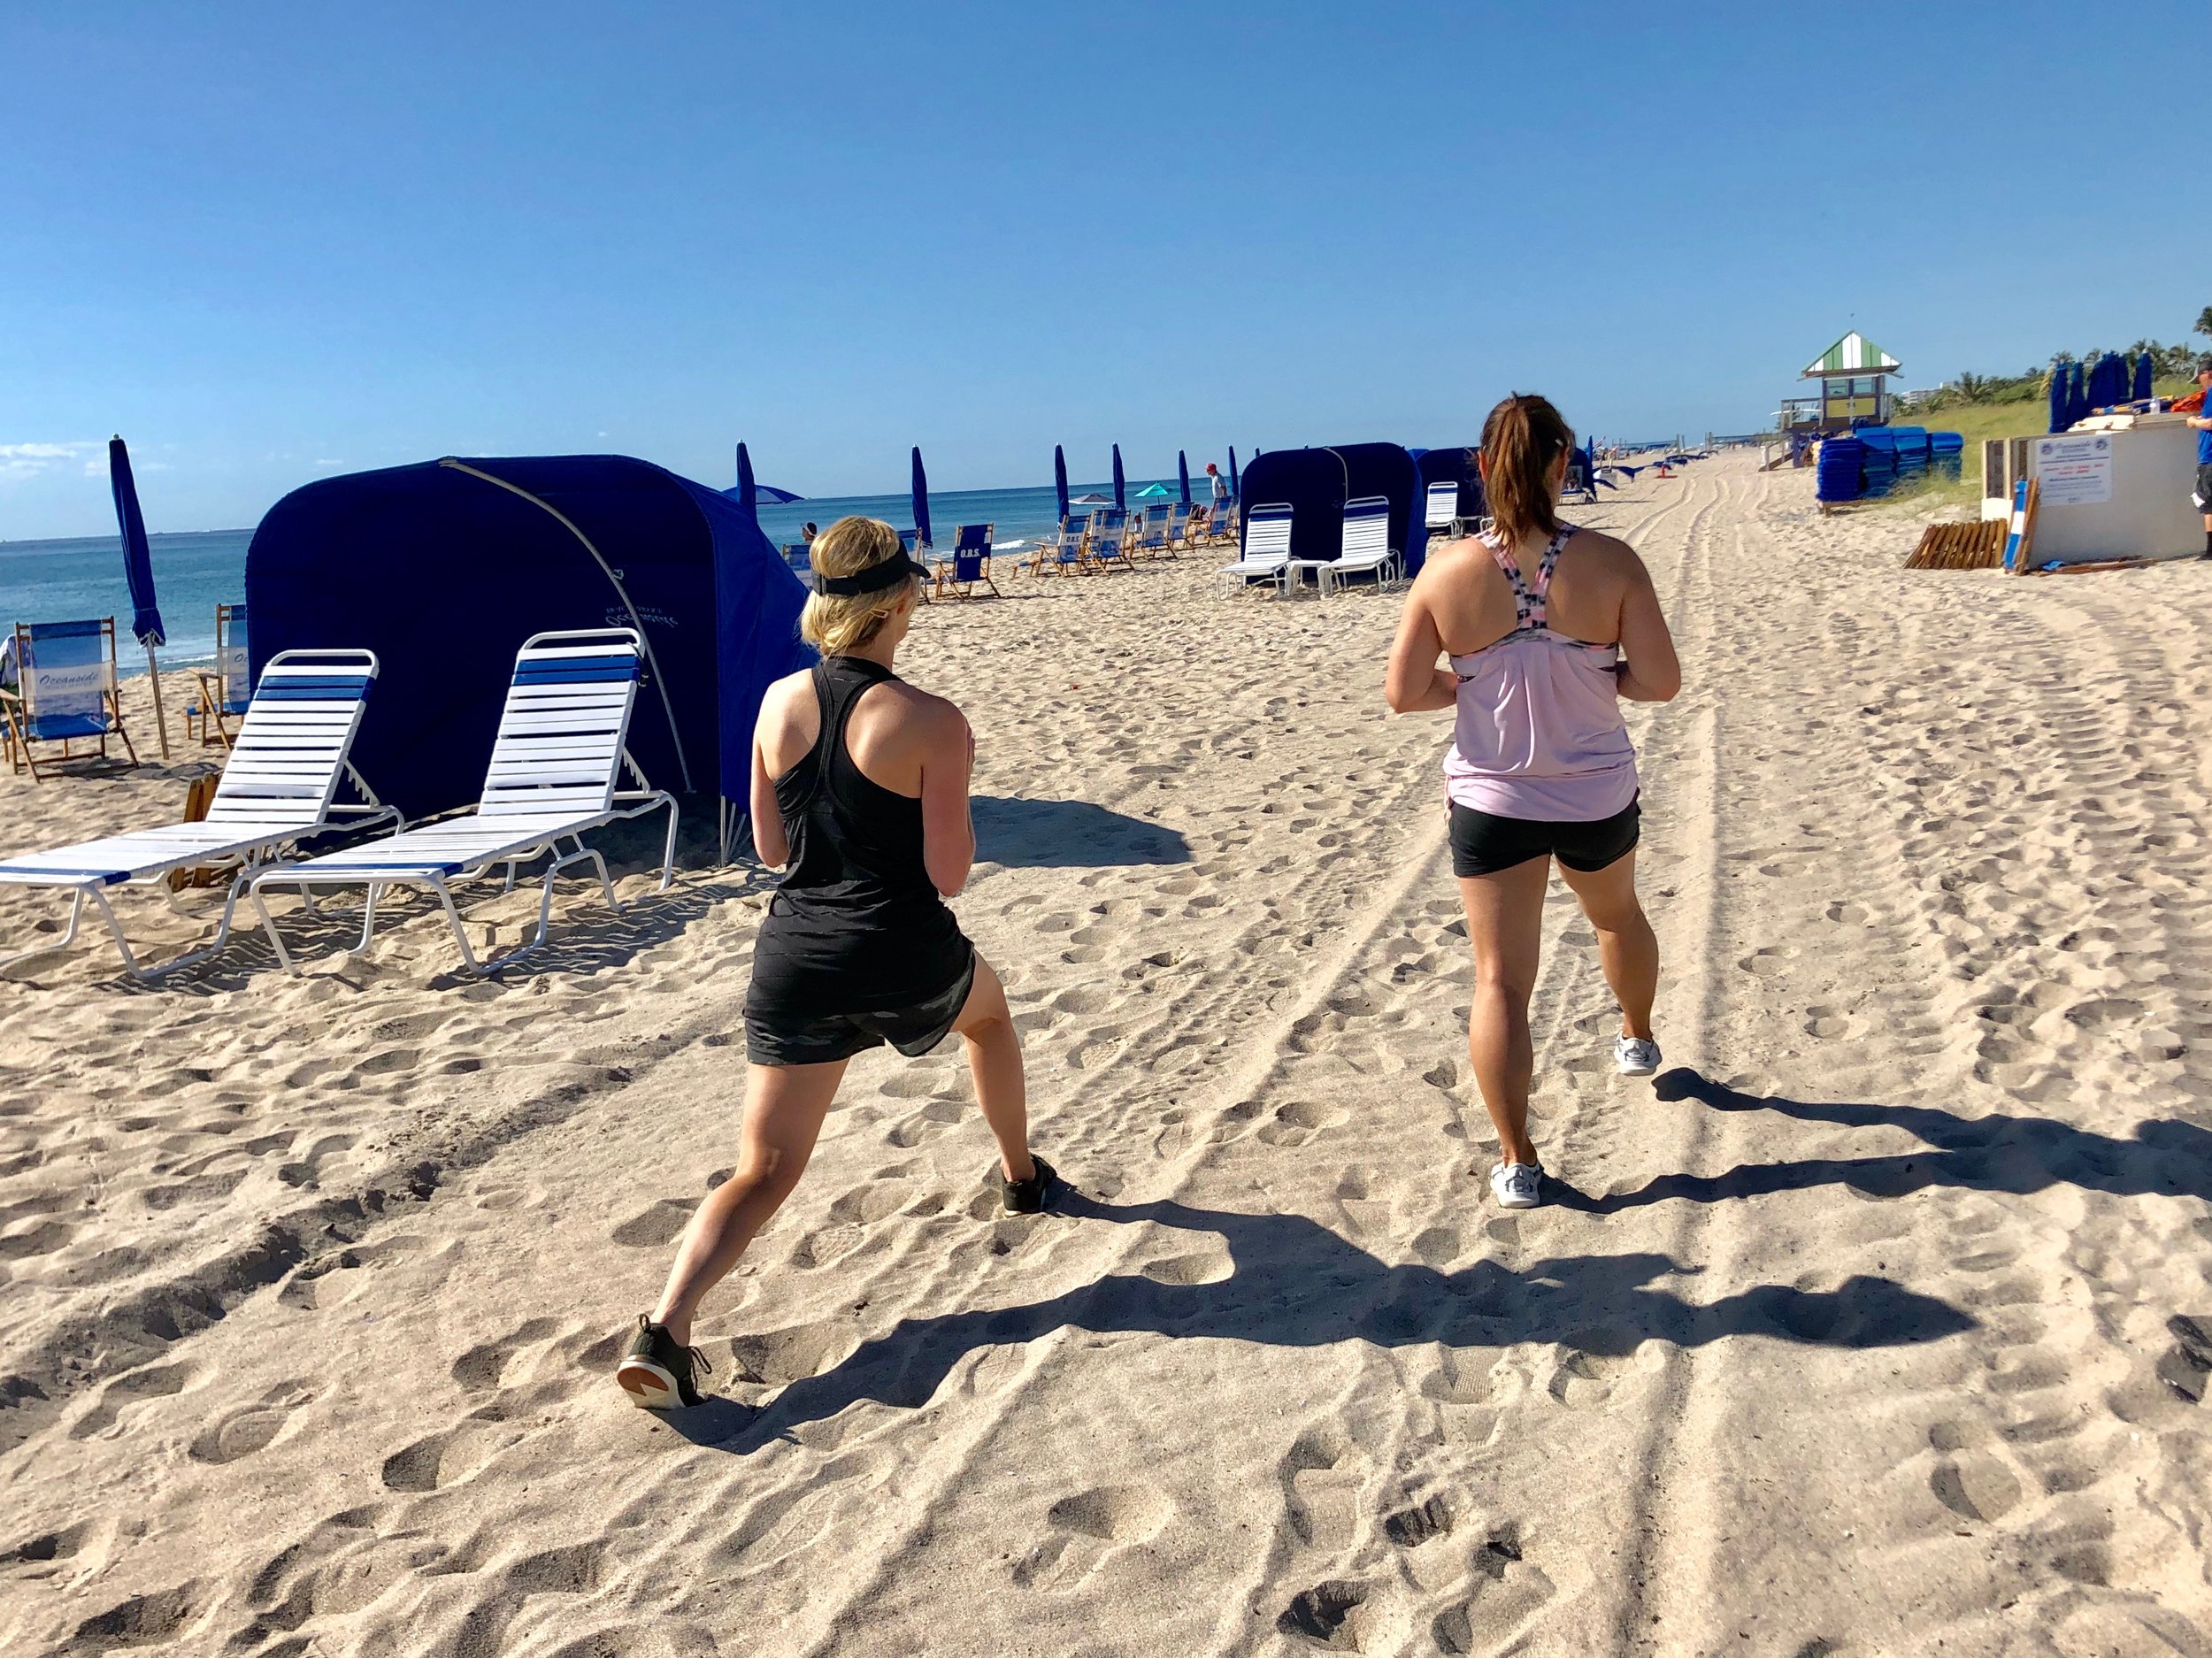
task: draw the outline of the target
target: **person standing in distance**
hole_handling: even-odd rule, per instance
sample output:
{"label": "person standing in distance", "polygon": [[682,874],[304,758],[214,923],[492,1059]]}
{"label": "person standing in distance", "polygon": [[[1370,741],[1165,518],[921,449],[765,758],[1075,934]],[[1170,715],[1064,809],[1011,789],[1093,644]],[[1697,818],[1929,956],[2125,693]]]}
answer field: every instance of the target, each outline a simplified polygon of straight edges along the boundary
{"label": "person standing in distance", "polygon": [[1541,1166],[1526,1129],[1533,1055],[1527,1011],[1539,965],[1543,905],[1553,861],[1596,931],[1604,975],[1623,1011],[1615,1061],[1621,1076],[1650,1076],[1662,1060],[1650,1023],[1659,967],[1656,939],[1635,895],[1634,852],[1640,834],[1639,776],[1618,700],[1669,701],[1680,687],[1677,655],[1647,571],[1627,543],[1561,522],[1557,508],[1575,440],[1556,409],[1540,396],[1515,395],[1494,407],[1484,425],[1479,465],[1492,519],[1481,533],[1433,546],[1409,593],[1386,672],[1386,699],[1395,712],[1454,710],[1455,738],[1445,761],[1450,843],[1477,971],[1469,1024],[1470,1063],[1501,1145],[1489,1182],[1502,1207],[1532,1209],[1540,1201]]}
{"label": "person standing in distance", "polygon": [[2187,423],[2199,433],[2198,463],[2193,500],[2202,518],[2207,538],[2206,557],[2212,559],[2212,356],[2200,360],[2195,378],[2198,385],[2205,393],[2205,405]]}
{"label": "person standing in distance", "polygon": [[635,1404],[657,1409],[698,1403],[691,1325],[702,1301],[797,1185],[850,1058],[884,1041],[914,1057],[959,1033],[984,1117],[998,1145],[1002,1211],[1012,1215],[1041,1212],[1056,1178],[1028,1148],[1022,1052],[999,979],[965,937],[944,899],[962,891],[976,852],[968,795],[974,739],[958,707],[901,680],[892,665],[916,610],[924,570],[902,550],[896,530],[879,520],[848,516],[816,538],[810,553],[817,586],[801,617],[801,633],[824,653],[815,668],[776,681],[764,695],[754,739],[750,801],[755,844],[764,864],[787,871],[758,931],[744,1016],[749,1071],[736,1171],[700,1205],[683,1235],[660,1302],[640,1320],[616,1378]]}

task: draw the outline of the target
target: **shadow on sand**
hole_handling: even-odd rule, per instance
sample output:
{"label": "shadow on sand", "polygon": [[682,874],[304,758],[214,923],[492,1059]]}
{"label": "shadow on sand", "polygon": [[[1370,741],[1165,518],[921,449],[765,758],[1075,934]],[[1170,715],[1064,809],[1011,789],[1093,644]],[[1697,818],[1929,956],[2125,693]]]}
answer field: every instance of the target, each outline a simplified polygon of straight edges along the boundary
{"label": "shadow on sand", "polygon": [[1064,1326],[1095,1332],[1151,1332],[1172,1338],[1214,1338],[1286,1347],[1316,1347],[1356,1339],[1391,1348],[1429,1343],[1490,1349],[1536,1339],[1595,1355],[1624,1355],[1649,1339],[1689,1347],[1741,1334],[1835,1347],[1862,1348],[1932,1342],[1974,1327],[1965,1313],[1879,1278],[1856,1276],[1825,1292],[1765,1285],[1704,1306],[1680,1299],[1655,1281],[1695,1274],[1662,1254],[1548,1258],[1514,1272],[1487,1259],[1455,1271],[1386,1263],[1305,1217],[1209,1211],[1171,1202],[1115,1206],[1068,1192],[1057,1210],[1067,1218],[1125,1224],[1143,1222],[1221,1238],[1234,1270],[1216,1282],[1177,1283],[1140,1274],[1110,1277],[1049,1300],[1024,1306],[902,1321],[821,1373],[795,1380],[760,1410],[719,1398],[668,1420],[687,1439],[742,1453],[864,1400],[910,1409],[926,1402],[962,1356],[982,1346],[1029,1342]]}
{"label": "shadow on sand", "polygon": [[1139,817],[1129,817],[1088,801],[1044,800],[977,796],[971,802],[979,861],[1023,868],[1180,864],[1191,862],[1190,848],[1181,833]]}
{"label": "shadow on sand", "polygon": [[2212,1201],[2212,1130],[2184,1119],[2147,1120],[2136,1124],[2131,1139],[2116,1139],[2049,1118],[1995,1113],[1970,1119],[1933,1109],[1859,1103],[1821,1103],[1744,1094],[1685,1068],[1658,1077],[1655,1092],[1663,1100],[1692,1100],[1717,1110],[1766,1110],[1805,1121],[1853,1128],[1898,1127],[1916,1135],[1928,1149],[1909,1155],[1740,1165],[1717,1176],[1665,1174],[1632,1192],[1593,1198],[1563,1188],[1556,1194],[1562,1206],[1597,1214],[1613,1213],[1671,1200],[1709,1202],[1839,1185],[1873,1197],[1896,1197],[1934,1186],[2023,1194],[2064,1184],[2118,1196],[2180,1194]]}

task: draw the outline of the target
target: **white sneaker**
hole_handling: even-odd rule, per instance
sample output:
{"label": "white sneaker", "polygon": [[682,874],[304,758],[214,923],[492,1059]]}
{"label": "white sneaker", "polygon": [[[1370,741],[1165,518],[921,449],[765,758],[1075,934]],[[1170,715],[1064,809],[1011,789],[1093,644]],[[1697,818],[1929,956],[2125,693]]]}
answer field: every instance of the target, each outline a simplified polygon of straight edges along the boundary
{"label": "white sneaker", "polygon": [[1662,1062],[1661,1049],[1655,1040],[1622,1036],[1616,1039],[1615,1049],[1617,1073],[1624,1077],[1649,1076],[1655,1074]]}
{"label": "white sneaker", "polygon": [[1490,1171],[1490,1183],[1495,1200],[1502,1208],[1516,1209],[1532,1209],[1540,1204],[1539,1186],[1541,1176],[1540,1167],[1531,1164],[1500,1163]]}

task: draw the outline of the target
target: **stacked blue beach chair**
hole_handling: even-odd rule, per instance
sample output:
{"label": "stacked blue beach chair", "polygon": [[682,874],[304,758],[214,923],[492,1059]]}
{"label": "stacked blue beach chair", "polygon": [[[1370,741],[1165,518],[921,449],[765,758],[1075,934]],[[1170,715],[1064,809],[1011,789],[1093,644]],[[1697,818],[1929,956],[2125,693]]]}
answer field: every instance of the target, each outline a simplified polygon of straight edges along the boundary
{"label": "stacked blue beach chair", "polygon": [[1863,492],[1862,480],[1867,448],[1859,437],[1839,434],[1826,439],[1820,445],[1816,480],[1816,499],[1823,503],[1835,503],[1857,500]]}
{"label": "stacked blue beach chair", "polygon": [[1963,447],[1964,441],[1961,433],[1939,431],[1928,434],[1931,466],[1954,480],[1962,477]]}

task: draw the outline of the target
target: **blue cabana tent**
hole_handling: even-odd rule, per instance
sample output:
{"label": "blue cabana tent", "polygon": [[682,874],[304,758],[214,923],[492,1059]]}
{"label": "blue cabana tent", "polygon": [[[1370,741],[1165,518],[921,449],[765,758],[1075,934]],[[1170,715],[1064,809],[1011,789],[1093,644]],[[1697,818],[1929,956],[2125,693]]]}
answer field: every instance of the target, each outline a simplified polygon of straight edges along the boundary
{"label": "blue cabana tent", "polygon": [[2050,372],[2048,390],[2048,430],[2052,434],[2064,432],[2070,423],[2068,412],[2070,405],[2068,365],[2061,364],[2054,366]]}
{"label": "blue cabana tent", "polygon": [[1414,505],[1419,482],[1411,455],[1394,443],[1359,443],[1298,449],[1280,449],[1256,456],[1242,473],[1243,499],[1253,506],[1285,503],[1294,509],[1291,555],[1294,560],[1334,560],[1341,553],[1342,510],[1346,500],[1379,495],[1389,501],[1389,545],[1405,551],[1409,572],[1417,567],[1418,552],[1408,541],[1419,518]]}
{"label": "blue cabana tent", "polygon": [[[1417,527],[1412,533],[1425,545],[1425,499],[1428,487],[1447,481],[1458,486],[1455,517],[1473,520],[1486,515],[1486,506],[1476,458],[1477,445],[1410,450],[1416,463],[1420,510],[1416,512]],[[1413,549],[1407,549],[1409,573],[1420,566]]]}
{"label": "blue cabana tent", "polygon": [[477,800],[518,649],[535,632],[624,625],[640,629],[649,658],[627,746],[656,787],[720,796],[743,812],[749,792],[751,732],[766,685],[814,659],[795,632],[806,590],[746,511],[720,492],[626,456],[444,460],[322,480],[288,494],[259,523],[247,553],[252,673],[284,649],[363,646],[378,653],[381,672],[352,756],[374,789],[411,819]]}

